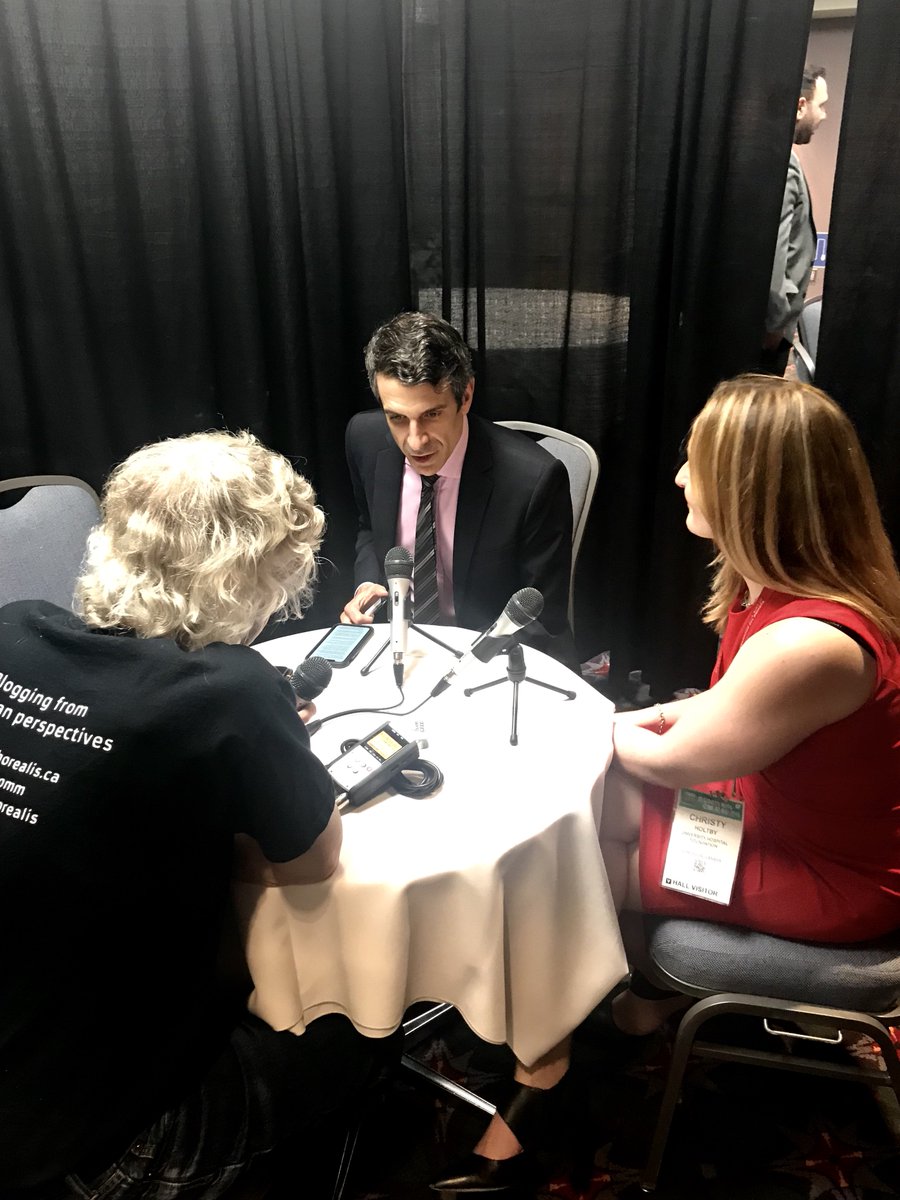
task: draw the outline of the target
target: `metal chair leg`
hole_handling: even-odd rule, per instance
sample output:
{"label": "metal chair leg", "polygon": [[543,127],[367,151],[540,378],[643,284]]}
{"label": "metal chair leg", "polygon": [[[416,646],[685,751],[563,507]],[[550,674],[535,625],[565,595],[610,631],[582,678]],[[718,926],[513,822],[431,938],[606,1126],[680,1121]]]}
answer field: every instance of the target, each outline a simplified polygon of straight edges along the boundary
{"label": "metal chair leg", "polygon": [[[452,1081],[405,1052],[400,1060],[402,1066],[454,1097],[490,1115],[496,1111],[496,1107],[462,1085]],[[417,1016],[403,1023],[404,1044],[407,1049],[416,1044],[423,1029],[433,1022],[455,1011],[450,1003],[437,1003]]]}
{"label": "metal chair leg", "polygon": [[716,1014],[718,1007],[716,997],[699,1001],[686,1011],[679,1025],[674,1044],[667,1082],[648,1158],[639,1181],[642,1190],[649,1193],[655,1190],[673,1116],[680,1095],[685,1070],[695,1037],[705,1021]]}
{"label": "metal chair leg", "polygon": [[421,1063],[409,1055],[403,1054],[401,1061],[402,1066],[455,1098],[483,1111],[489,1115],[493,1115],[496,1111],[496,1106],[460,1084],[447,1078],[431,1068]]}
{"label": "metal chair leg", "polygon": [[895,1045],[890,1033],[890,1028],[879,1019],[872,1017],[872,1021],[882,1032],[873,1038],[880,1046],[887,1070],[891,1078],[893,1088],[897,1096],[898,1101],[900,1101],[900,1059],[898,1049]]}
{"label": "metal chair leg", "polygon": [[361,1117],[348,1126],[345,1136],[331,1200],[342,1200],[352,1165],[362,1123]]}

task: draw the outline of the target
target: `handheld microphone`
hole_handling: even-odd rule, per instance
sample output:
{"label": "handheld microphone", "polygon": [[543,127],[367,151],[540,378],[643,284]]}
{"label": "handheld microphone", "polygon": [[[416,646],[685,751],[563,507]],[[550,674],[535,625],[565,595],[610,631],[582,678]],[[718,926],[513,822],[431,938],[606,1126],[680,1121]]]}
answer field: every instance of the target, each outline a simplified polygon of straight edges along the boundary
{"label": "handheld microphone", "polygon": [[460,672],[465,670],[474,661],[486,663],[502,651],[509,648],[520,631],[540,615],[543,608],[543,596],[537,589],[529,587],[519,590],[511,597],[499,618],[483,633],[476,640],[460,661],[443,677],[431,692],[431,698],[439,695],[450,685]]}
{"label": "handheld microphone", "polygon": [[403,663],[406,652],[409,621],[409,596],[413,571],[413,558],[404,547],[395,547],[388,551],[384,561],[385,577],[389,595],[390,611],[390,642],[393,659],[394,678],[398,688],[403,686]]}
{"label": "handheld microphone", "polygon": [[308,704],[314,701],[330,683],[332,676],[332,666],[326,659],[317,656],[313,656],[301,662],[289,676],[289,681],[298,698]]}

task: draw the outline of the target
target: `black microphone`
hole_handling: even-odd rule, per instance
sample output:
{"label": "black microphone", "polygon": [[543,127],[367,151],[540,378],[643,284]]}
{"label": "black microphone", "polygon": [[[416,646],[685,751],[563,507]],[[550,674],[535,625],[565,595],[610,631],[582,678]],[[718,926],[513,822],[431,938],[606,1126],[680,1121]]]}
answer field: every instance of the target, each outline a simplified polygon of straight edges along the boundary
{"label": "black microphone", "polygon": [[289,681],[298,698],[308,704],[314,701],[330,683],[332,676],[332,666],[326,659],[316,656],[303,660],[289,676]]}
{"label": "black microphone", "polygon": [[395,547],[387,552],[384,563],[385,577],[389,595],[390,613],[390,642],[393,658],[395,683],[402,688],[403,678],[403,663],[406,652],[409,621],[409,596],[413,571],[413,558],[404,547]]}
{"label": "black microphone", "polygon": [[518,590],[510,599],[501,615],[486,631],[479,636],[463,657],[439,682],[431,692],[431,698],[441,694],[453,681],[460,672],[465,670],[474,661],[486,663],[502,651],[510,647],[521,630],[541,614],[544,602],[542,595],[537,589],[531,587]]}

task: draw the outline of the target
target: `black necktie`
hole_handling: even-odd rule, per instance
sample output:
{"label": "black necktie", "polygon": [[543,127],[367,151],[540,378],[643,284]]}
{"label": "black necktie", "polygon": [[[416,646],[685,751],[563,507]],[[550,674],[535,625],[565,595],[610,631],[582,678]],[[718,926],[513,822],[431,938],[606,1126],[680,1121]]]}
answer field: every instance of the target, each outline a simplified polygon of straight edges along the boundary
{"label": "black necktie", "polygon": [[413,607],[414,619],[418,624],[439,623],[440,615],[436,566],[436,559],[433,488],[439,476],[421,476],[421,496],[416,525],[413,585]]}

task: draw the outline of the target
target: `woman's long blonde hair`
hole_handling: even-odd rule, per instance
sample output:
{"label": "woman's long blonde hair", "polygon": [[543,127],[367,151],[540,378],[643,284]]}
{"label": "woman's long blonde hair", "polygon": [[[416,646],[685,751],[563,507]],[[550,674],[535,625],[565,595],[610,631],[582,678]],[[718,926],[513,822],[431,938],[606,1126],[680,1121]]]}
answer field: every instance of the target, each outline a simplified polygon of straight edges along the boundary
{"label": "woman's long blonde hair", "polygon": [[839,601],[867,616],[889,639],[900,642],[900,578],[882,521],[871,475],[856,433],[844,412],[822,390],[796,381],[760,375],[744,375],[719,385],[693,423],[687,444],[691,486],[710,527],[717,550],[711,594],[703,610],[704,620],[720,632],[745,577],[790,595]]}
{"label": "woman's long blonde hair", "polygon": [[274,611],[297,616],[309,596],[325,521],[311,486],[282,455],[265,448],[251,433],[208,432],[157,442],[137,451],[111,473],[103,492],[101,524],[91,533],[84,571],[76,587],[76,606],[89,626],[130,628],[142,637],[171,637],[188,650],[216,642],[245,642]]}

